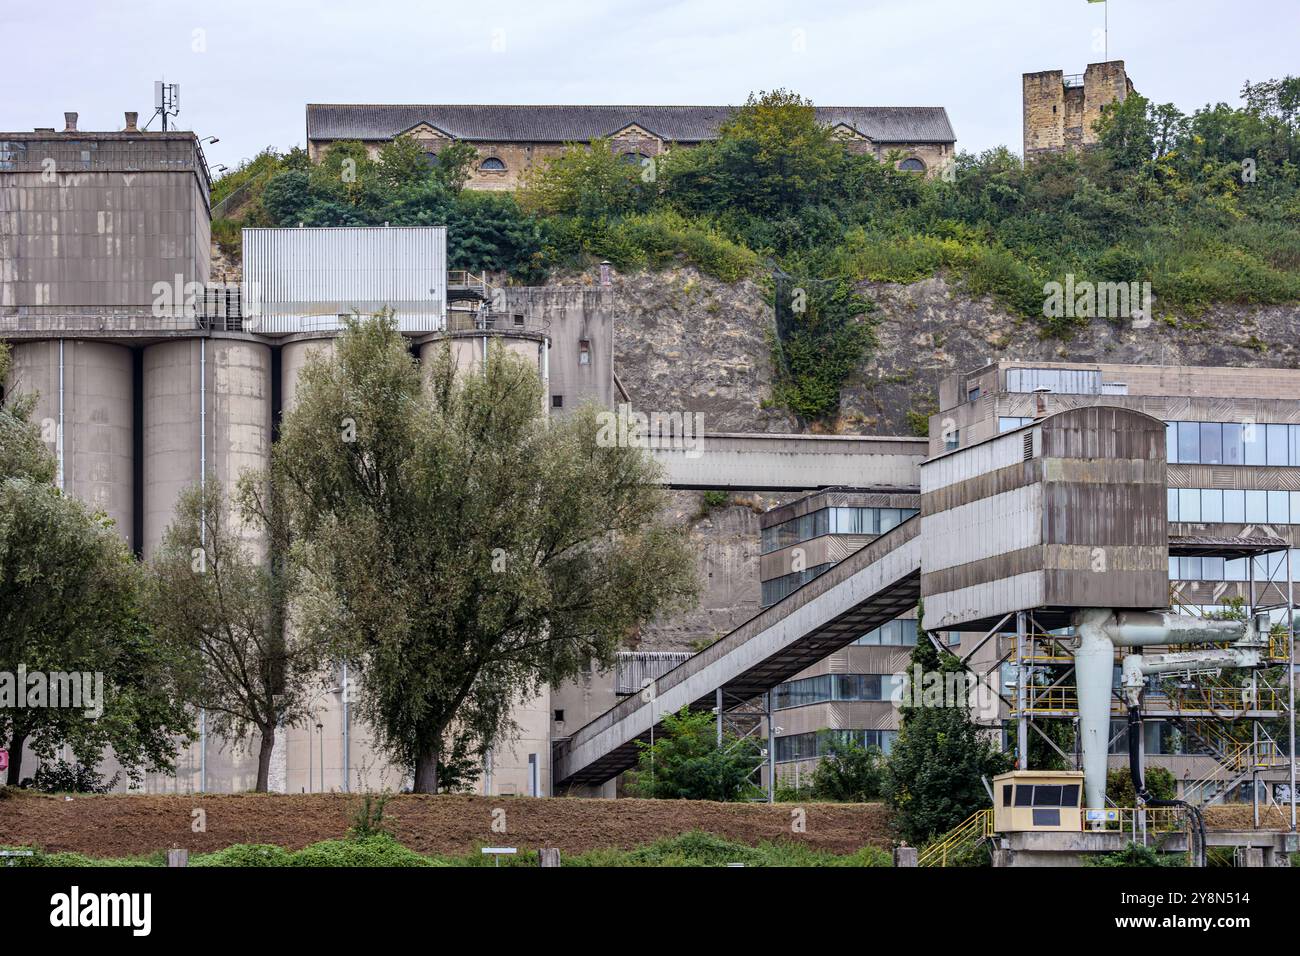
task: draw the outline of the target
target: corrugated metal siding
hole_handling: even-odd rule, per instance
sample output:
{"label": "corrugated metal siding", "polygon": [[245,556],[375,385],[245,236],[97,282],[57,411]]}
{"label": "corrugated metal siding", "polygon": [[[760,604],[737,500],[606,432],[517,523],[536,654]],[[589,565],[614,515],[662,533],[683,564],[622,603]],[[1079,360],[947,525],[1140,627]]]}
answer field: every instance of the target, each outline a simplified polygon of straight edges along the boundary
{"label": "corrugated metal siding", "polygon": [[341,318],[358,311],[366,316],[388,308],[395,312],[399,328],[404,331],[442,331],[446,320],[446,228],[438,227],[411,227],[252,228],[243,230],[243,293],[245,329],[267,335],[338,329]]}

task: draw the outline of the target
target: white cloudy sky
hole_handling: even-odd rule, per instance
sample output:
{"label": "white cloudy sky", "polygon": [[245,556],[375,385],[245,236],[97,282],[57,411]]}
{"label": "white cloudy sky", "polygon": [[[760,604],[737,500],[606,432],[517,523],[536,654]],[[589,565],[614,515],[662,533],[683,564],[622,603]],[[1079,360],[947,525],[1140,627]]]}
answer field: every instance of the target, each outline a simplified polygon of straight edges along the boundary
{"label": "white cloudy sky", "polygon": [[[268,144],[283,148],[303,143],[305,102],[579,103],[739,103],[751,91],[785,86],[826,105],[945,105],[963,149],[978,150],[1005,143],[1018,150],[1021,133],[1020,74],[1057,67],[1073,73],[1102,58],[1103,5],[1079,0],[803,0],[717,0],[418,2],[414,0],[208,0],[65,0],[61,3],[0,0],[0,129],[62,126],[62,111],[79,110],[82,129],[120,129],[123,110],[152,111],[152,82],[161,77],[181,84],[181,126],[221,138],[208,152],[210,163],[233,165]],[[1211,101],[1236,102],[1242,82],[1299,72],[1300,4],[1294,0],[1110,0],[1109,55],[1125,60],[1140,92],[1189,110]]]}

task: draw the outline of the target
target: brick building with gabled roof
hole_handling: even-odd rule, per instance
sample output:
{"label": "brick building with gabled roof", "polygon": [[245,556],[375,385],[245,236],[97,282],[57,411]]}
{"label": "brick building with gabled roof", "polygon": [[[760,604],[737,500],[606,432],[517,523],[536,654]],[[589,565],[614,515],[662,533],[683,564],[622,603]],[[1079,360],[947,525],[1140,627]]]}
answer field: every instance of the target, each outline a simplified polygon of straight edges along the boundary
{"label": "brick building with gabled roof", "polygon": [[[723,106],[438,105],[308,104],[306,112],[308,149],[312,160],[319,160],[330,145],[341,140],[359,140],[375,155],[383,144],[399,135],[411,135],[435,155],[447,142],[464,141],[473,144],[481,155],[468,186],[483,189],[512,189],[535,163],[559,153],[566,144],[608,137],[617,151],[633,160],[654,156],[673,145],[691,146],[713,139],[735,108]],[[817,107],[817,117],[856,150],[883,159],[895,150],[901,154],[900,167],[933,175],[954,156],[956,138],[944,107]]]}

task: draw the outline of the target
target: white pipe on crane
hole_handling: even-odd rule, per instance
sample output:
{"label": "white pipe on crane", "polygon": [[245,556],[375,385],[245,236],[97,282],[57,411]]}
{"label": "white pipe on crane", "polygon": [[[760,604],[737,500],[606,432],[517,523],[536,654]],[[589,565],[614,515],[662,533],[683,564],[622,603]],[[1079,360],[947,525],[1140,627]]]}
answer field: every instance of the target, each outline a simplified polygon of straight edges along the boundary
{"label": "white pipe on crane", "polygon": [[[1175,655],[1159,655],[1179,661],[1167,670],[1200,670],[1226,666],[1257,666],[1261,659],[1253,620],[1248,622],[1193,618],[1166,612],[1113,611],[1105,608],[1082,608],[1075,616],[1079,644],[1074,656],[1078,699],[1080,740],[1085,781],[1085,807],[1097,809],[1104,808],[1115,647],[1142,647],[1174,644],[1236,643],[1236,656],[1215,649],[1181,652]],[[1136,676],[1135,696],[1140,694],[1142,669],[1147,666],[1139,653],[1125,657],[1125,672]],[[1153,674],[1159,663],[1151,662]]]}

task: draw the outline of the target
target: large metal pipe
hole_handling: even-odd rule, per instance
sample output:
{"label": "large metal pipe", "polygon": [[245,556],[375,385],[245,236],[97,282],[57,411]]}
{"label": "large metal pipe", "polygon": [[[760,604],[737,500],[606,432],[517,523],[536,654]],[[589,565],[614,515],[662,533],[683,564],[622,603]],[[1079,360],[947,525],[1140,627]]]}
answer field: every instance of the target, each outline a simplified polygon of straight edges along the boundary
{"label": "large metal pipe", "polygon": [[1145,673],[1204,670],[1209,667],[1235,666],[1250,667],[1259,664],[1254,623],[1188,617],[1167,612],[1118,612],[1103,608],[1085,608],[1074,615],[1078,638],[1075,662],[1086,807],[1104,808],[1112,687],[1115,648],[1204,643],[1238,643],[1246,646],[1224,650],[1212,649],[1159,656],[1159,660],[1144,660],[1140,654],[1127,655],[1124,662],[1125,686],[1130,706],[1137,706]]}
{"label": "large metal pipe", "polygon": [[1110,705],[1114,660],[1114,647],[1103,627],[1111,612],[1105,609],[1086,609],[1080,612],[1076,621],[1079,644],[1074,653],[1079,715],[1079,730],[1082,765],[1085,777],[1085,807],[1099,809],[1104,807],[1110,724]]}

